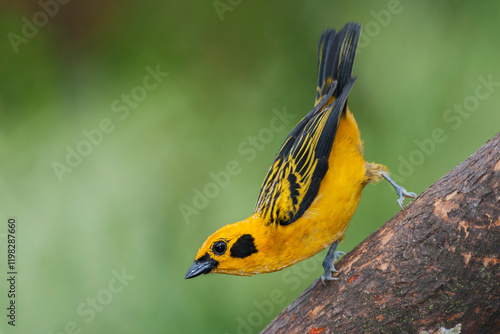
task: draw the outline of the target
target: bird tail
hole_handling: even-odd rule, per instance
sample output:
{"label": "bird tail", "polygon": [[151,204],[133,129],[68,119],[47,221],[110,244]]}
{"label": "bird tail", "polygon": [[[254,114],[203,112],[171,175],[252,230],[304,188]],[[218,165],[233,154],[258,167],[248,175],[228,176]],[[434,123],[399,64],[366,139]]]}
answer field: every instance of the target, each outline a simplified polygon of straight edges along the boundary
{"label": "bird tail", "polygon": [[361,25],[357,23],[347,23],[338,33],[333,29],[325,30],[321,35],[318,48],[318,80],[315,106],[319,104],[325,105],[330,102],[331,98],[338,98],[346,86],[351,86],[351,81],[357,79],[351,77],[356,50],[361,30]]}

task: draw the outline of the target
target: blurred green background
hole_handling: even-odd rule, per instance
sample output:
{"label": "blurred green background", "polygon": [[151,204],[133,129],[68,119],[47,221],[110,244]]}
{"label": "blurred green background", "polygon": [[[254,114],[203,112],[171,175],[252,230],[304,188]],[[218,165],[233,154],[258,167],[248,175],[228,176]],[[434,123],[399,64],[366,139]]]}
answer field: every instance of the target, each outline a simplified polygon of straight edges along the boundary
{"label": "blurred green background", "polygon": [[[322,273],[319,263],[326,252],[283,271],[249,278],[211,274],[186,281],[184,276],[204,238],[223,225],[246,218],[251,213],[263,179],[275,153],[290,130],[313,106],[316,81],[316,47],[321,31],[328,27],[339,29],[347,22],[356,21],[364,25],[354,71],[358,78],[348,102],[358,122],[365,144],[365,159],[386,164],[406,189],[420,193],[467,157],[499,131],[500,76],[498,58],[500,51],[500,2],[457,1],[442,3],[433,1],[291,2],[241,1],[89,1],[0,2],[1,51],[0,60],[0,222],[0,236],[2,333],[257,333]],[[340,250],[348,252],[398,211],[394,190],[385,182],[367,187]],[[6,223],[9,216],[17,219],[17,319],[15,331],[7,324]],[[215,188],[211,174],[225,171],[229,161],[237,161],[239,171]],[[268,132],[274,109],[294,116],[278,131]],[[244,155],[241,148],[251,148],[251,137],[259,138],[259,149]],[[205,201],[194,196],[208,189],[210,195]],[[156,82],[149,72],[157,70]]]}

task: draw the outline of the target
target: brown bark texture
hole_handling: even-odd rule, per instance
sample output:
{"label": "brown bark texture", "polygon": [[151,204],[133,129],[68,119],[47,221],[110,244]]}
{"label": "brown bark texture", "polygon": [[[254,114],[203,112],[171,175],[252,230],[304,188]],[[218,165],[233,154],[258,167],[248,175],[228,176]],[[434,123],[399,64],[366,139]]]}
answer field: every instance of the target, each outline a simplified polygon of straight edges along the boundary
{"label": "brown bark texture", "polygon": [[336,264],[338,280],[323,283],[318,279],[271,322],[261,333],[419,333],[425,331],[436,334],[441,326],[448,329],[461,325],[461,333],[500,333],[500,132],[470,157],[447,174],[344,257]]}

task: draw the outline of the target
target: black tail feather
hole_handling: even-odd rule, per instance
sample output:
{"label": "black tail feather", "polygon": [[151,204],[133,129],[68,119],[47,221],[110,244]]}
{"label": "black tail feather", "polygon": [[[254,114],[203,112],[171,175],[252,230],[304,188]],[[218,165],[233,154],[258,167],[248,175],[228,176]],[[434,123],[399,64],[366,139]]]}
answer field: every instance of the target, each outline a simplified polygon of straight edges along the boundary
{"label": "black tail feather", "polygon": [[338,33],[333,29],[329,29],[323,32],[320,38],[318,49],[318,80],[316,100],[316,105],[326,95],[328,94],[334,82],[337,81],[337,85],[333,92],[333,96],[336,98],[341,94],[343,89],[352,79],[351,75],[357,46],[361,30],[361,25],[356,23],[347,23]]}

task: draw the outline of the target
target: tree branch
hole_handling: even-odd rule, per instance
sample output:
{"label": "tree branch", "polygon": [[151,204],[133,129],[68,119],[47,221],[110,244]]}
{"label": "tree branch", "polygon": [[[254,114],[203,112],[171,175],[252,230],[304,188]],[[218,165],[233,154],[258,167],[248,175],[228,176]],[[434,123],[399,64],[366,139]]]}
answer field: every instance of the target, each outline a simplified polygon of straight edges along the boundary
{"label": "tree branch", "polygon": [[323,284],[318,279],[271,322],[261,333],[418,333],[422,331],[437,332],[440,326],[450,329],[461,323],[462,333],[500,333],[500,132],[475,153],[425,191],[403,211],[397,214],[336,264],[338,280]]}

